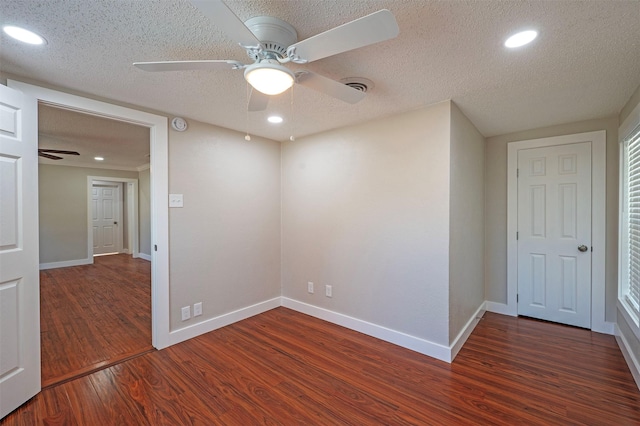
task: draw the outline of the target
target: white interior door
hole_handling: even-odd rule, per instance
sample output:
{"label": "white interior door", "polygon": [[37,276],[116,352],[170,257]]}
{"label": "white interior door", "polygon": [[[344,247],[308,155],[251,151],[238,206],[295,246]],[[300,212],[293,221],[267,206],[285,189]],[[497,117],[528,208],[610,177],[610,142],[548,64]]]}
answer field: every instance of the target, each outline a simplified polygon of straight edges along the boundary
{"label": "white interior door", "polygon": [[518,158],[518,314],[586,328],[591,326],[591,142],[519,150]]}
{"label": "white interior door", "polygon": [[37,102],[35,98],[28,97],[17,91],[0,84],[0,419],[40,391],[40,356],[38,242],[38,200],[37,123]]}
{"label": "white interior door", "polygon": [[119,252],[122,239],[121,209],[120,194],[120,185],[117,183],[98,183],[93,185],[92,190],[92,198],[93,251],[93,255],[115,253]]}

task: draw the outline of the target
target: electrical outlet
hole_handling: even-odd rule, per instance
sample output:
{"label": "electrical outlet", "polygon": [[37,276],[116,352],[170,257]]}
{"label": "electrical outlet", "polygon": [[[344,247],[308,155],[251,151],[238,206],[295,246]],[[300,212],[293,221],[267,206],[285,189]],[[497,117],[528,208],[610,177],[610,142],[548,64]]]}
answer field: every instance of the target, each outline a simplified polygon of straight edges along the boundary
{"label": "electrical outlet", "polygon": [[330,285],[326,285],[325,288],[325,293],[326,297],[332,297],[332,286]]}
{"label": "electrical outlet", "polygon": [[202,315],[202,302],[198,302],[193,305],[193,317]]}
{"label": "electrical outlet", "polygon": [[314,283],[312,282],[308,282],[308,293],[313,294],[314,292]]}
{"label": "electrical outlet", "polygon": [[191,311],[190,306],[185,306],[187,307],[182,307],[181,312],[182,321],[185,321],[191,318]]}

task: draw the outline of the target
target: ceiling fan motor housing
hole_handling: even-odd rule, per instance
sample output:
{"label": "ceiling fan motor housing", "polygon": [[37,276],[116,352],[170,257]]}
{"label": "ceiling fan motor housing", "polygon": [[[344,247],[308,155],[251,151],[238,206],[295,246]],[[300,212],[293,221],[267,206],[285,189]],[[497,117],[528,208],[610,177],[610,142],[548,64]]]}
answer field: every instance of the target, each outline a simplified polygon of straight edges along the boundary
{"label": "ceiling fan motor housing", "polygon": [[[277,18],[264,16],[258,16],[245,21],[245,24],[249,29],[264,46],[266,53],[274,55],[274,57],[285,58],[287,55],[286,51],[288,47],[297,42],[297,32],[290,24]],[[259,57],[257,52],[253,50],[247,50],[248,56],[254,60],[263,59],[262,57]]]}

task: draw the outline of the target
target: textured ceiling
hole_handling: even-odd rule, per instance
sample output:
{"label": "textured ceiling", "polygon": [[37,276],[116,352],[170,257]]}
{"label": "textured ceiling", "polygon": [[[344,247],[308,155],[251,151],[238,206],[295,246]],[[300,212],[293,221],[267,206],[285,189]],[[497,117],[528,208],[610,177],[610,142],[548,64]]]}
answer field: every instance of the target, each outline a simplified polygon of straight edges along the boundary
{"label": "textured ceiling", "polygon": [[[293,24],[301,40],[385,7],[395,14],[401,33],[396,39],[314,62],[303,67],[331,78],[365,77],[374,81],[375,87],[360,104],[350,105],[297,85],[293,94],[293,109],[289,92],[273,98],[267,111],[246,113],[246,85],[241,71],[201,71],[148,73],[131,66],[134,61],[205,59],[231,59],[249,63],[247,55],[186,0],[3,0],[0,4],[0,24],[19,24],[37,31],[49,41],[45,47],[27,46],[0,35],[0,72],[160,111],[278,140],[286,140],[292,134],[298,137],[407,111],[452,98],[485,136],[617,114],[640,82],[640,1],[530,1],[314,0],[282,1],[260,0],[225,2],[243,20],[260,15],[276,16]],[[509,51],[502,46],[505,37],[518,30],[531,27],[540,30],[540,37],[529,47]],[[285,122],[278,126],[266,123],[266,116],[273,113],[284,115]]]}
{"label": "textured ceiling", "polygon": [[[44,149],[67,150],[79,152],[80,156],[52,154],[62,157],[62,160],[55,160],[39,157],[39,162],[46,164],[64,165],[131,170],[135,170],[149,164],[150,137],[148,128],[127,123],[40,104],[38,109],[39,131],[39,148]],[[95,156],[104,157],[103,161],[94,160]]]}

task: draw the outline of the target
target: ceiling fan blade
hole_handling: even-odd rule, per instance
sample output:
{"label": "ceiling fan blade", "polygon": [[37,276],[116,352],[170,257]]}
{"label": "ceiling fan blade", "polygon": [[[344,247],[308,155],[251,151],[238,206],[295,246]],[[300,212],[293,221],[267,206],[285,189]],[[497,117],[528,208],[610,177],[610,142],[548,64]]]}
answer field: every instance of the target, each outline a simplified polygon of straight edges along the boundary
{"label": "ceiling fan blade", "polygon": [[56,160],[60,160],[64,158],[60,157],[44,153],[40,152],[38,152],[38,155],[49,159]]}
{"label": "ceiling fan blade", "polygon": [[394,38],[399,34],[399,28],[394,16],[389,10],[384,9],[374,13],[334,28],[294,44],[287,49],[287,53],[293,62],[302,63],[310,62],[337,54]]}
{"label": "ceiling fan blade", "polygon": [[296,82],[301,85],[331,96],[351,104],[354,104],[362,100],[366,96],[365,92],[353,88],[337,81],[319,75],[307,71],[296,74]]}
{"label": "ceiling fan blade", "polygon": [[262,111],[266,109],[268,104],[269,99],[269,95],[264,94],[256,89],[252,88],[248,104],[248,111]]}
{"label": "ceiling fan blade", "polygon": [[204,70],[225,69],[240,69],[246,66],[240,62],[232,60],[194,60],[192,61],[171,61],[149,62],[136,62],[133,65],[142,70],[151,72],[164,71]]}
{"label": "ceiling fan blade", "polygon": [[58,154],[75,155],[80,155],[79,152],[75,151],[62,150],[48,149],[38,149],[38,152],[41,153],[54,153]]}
{"label": "ceiling fan blade", "polygon": [[195,6],[217,26],[221,30],[230,38],[238,43],[242,46],[259,46],[261,43],[256,37],[222,0],[191,0],[191,3]]}

